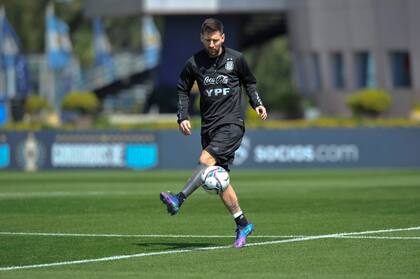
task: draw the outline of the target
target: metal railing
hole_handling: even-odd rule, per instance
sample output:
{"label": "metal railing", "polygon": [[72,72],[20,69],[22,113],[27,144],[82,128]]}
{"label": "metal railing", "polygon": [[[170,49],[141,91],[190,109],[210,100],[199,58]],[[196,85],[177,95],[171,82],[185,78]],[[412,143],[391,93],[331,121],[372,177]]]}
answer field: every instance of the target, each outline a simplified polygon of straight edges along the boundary
{"label": "metal railing", "polygon": [[46,55],[42,54],[29,55],[28,57],[33,93],[44,97],[59,110],[59,106],[63,97],[69,92],[74,90],[83,91],[93,91],[111,84],[119,80],[124,80],[129,78],[135,74],[141,73],[154,68],[158,65],[158,61],[156,53],[146,52],[140,54],[136,53],[121,53],[114,55],[113,59],[110,63],[100,66],[94,66],[88,69],[82,69],[78,60],[74,57],[65,69],[58,71],[53,71],[48,68]]}

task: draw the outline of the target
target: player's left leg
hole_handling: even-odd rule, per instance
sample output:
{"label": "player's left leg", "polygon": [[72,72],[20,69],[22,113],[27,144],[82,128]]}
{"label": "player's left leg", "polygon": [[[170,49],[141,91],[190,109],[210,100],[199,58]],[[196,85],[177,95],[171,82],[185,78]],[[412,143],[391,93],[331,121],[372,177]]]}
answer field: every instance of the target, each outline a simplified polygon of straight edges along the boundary
{"label": "player's left leg", "polygon": [[[223,127],[220,131],[220,136],[216,135],[209,146],[216,146],[218,151],[210,150],[217,154],[216,158],[219,165],[229,171],[229,165],[233,163],[235,151],[239,148],[244,134],[244,128],[235,124],[231,124]],[[254,225],[248,222],[244,214],[239,205],[239,202],[235,191],[231,184],[220,196],[224,204],[235,220],[237,236],[234,245],[236,248],[240,248],[244,246],[246,242],[246,238],[251,234],[254,229]]]}
{"label": "player's left leg", "polygon": [[234,243],[234,248],[241,248],[246,244],[246,240],[248,236],[252,233],[254,229],[254,225],[251,223],[249,223],[240,207],[238,199],[236,193],[230,184],[227,189],[222,193],[221,192],[220,196],[223,202],[226,207],[232,215],[234,219],[237,226],[236,230],[237,236],[236,234],[236,239]]}

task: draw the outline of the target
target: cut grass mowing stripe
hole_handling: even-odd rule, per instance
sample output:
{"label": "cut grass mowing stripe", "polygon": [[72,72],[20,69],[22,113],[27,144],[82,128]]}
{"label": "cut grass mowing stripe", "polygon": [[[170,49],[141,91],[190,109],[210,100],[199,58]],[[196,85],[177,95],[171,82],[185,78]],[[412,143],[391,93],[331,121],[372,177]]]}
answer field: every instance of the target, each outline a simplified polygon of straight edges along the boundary
{"label": "cut grass mowing stripe", "polygon": [[[0,232],[0,235],[16,235],[39,236],[58,236],[81,237],[125,237],[164,238],[231,238],[235,236],[229,235],[170,235],[148,234],[137,234],[132,235],[128,234],[97,234],[75,233],[59,233],[37,232]],[[341,233],[334,237],[341,237],[353,235],[358,235],[380,233],[394,232],[403,231],[420,230],[420,227],[412,227],[408,228],[389,229],[363,232]],[[318,236],[292,235],[270,235],[260,236],[249,236],[255,238],[295,238],[318,237]]]}
{"label": "cut grass mowing stripe", "polygon": [[[87,263],[112,261],[126,259],[142,257],[162,255],[182,253],[186,253],[196,251],[203,251],[223,249],[227,249],[233,247],[230,245],[223,246],[217,246],[200,248],[184,249],[166,251],[158,252],[142,253],[129,255],[119,255],[113,256],[94,259],[86,259],[80,260],[59,262],[53,263],[39,264],[20,266],[0,267],[0,271],[6,271],[23,269],[27,269],[58,266]],[[303,237],[281,240],[262,242],[253,243],[247,244],[248,247],[286,243],[293,242],[297,242],[321,239],[342,237],[347,236],[358,236],[367,234],[384,233],[388,232],[407,231],[420,230],[420,227],[411,227],[409,228],[405,228],[389,229],[369,231],[359,232],[339,233],[322,235],[314,236]]]}

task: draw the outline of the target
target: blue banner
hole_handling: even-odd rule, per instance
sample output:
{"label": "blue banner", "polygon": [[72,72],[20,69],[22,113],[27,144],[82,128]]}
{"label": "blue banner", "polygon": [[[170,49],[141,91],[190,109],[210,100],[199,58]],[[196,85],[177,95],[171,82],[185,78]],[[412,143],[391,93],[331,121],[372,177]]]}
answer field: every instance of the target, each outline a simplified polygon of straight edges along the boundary
{"label": "blue banner", "polygon": [[110,44],[107,36],[101,19],[99,18],[95,18],[93,22],[94,39],[94,43],[95,65],[97,66],[108,65],[112,63],[113,61],[111,53],[111,46]]}
{"label": "blue banner", "polygon": [[24,97],[29,94],[32,88],[30,78],[28,62],[25,56],[21,55],[19,55],[17,59],[16,66],[15,65],[16,77],[16,90],[19,97]]}
{"label": "blue banner", "polygon": [[10,152],[9,145],[5,144],[0,144],[0,168],[6,168],[9,166],[10,162]]}
{"label": "blue banner", "polygon": [[144,53],[146,60],[147,68],[151,68],[155,67],[158,63],[160,58],[161,42],[161,37],[159,32],[155,24],[152,16],[143,16],[142,20],[143,36],[143,45]]}
{"label": "blue banner", "polygon": [[7,123],[8,117],[7,103],[3,101],[0,100],[0,126],[2,126]]}
{"label": "blue banner", "polygon": [[0,33],[0,50],[2,61],[3,68],[15,67],[16,61],[19,54],[19,44],[20,46],[19,40],[15,32],[10,24],[7,19],[4,13],[4,9],[0,13],[0,24],[1,28]]}
{"label": "blue banner", "polygon": [[72,51],[72,47],[69,35],[69,28],[67,24],[63,21],[57,18],[54,14],[54,10],[52,5],[49,5],[47,9],[46,20],[46,28],[48,64],[50,68],[56,70],[64,68],[69,62],[71,57]]}
{"label": "blue banner", "polygon": [[11,25],[6,18],[4,10],[0,10],[0,58],[2,66],[5,70],[6,84],[5,88],[6,92],[0,92],[0,96],[5,96],[9,99],[16,97],[23,97],[27,95],[31,89],[28,67],[26,57],[20,53],[20,41],[17,35]]}

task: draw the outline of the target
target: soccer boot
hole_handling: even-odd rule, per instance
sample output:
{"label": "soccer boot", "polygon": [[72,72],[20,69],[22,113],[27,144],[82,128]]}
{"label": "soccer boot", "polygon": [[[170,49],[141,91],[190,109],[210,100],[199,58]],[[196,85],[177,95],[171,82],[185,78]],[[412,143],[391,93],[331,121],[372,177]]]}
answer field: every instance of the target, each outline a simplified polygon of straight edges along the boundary
{"label": "soccer boot", "polygon": [[234,247],[237,248],[241,248],[246,244],[246,240],[249,235],[254,231],[254,226],[251,222],[244,227],[242,227],[238,226],[236,230],[237,236],[236,234],[236,239],[234,243]]}
{"label": "soccer boot", "polygon": [[173,194],[170,192],[161,192],[160,195],[160,199],[167,207],[167,211],[172,215],[173,215],[177,214],[180,208],[180,203],[177,196]]}

